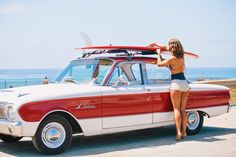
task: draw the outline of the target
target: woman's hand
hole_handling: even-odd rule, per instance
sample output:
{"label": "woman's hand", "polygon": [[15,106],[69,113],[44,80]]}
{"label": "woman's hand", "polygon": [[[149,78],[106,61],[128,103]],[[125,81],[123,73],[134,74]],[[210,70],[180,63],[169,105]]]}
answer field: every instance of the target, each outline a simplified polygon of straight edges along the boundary
{"label": "woman's hand", "polygon": [[158,44],[156,43],[151,43],[151,44],[147,46],[149,47],[158,47]]}

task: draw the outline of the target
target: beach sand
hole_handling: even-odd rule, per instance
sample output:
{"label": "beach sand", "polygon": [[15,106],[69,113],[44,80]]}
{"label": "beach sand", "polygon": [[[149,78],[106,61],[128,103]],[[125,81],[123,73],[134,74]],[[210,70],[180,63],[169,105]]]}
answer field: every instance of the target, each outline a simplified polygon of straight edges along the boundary
{"label": "beach sand", "polygon": [[213,84],[222,85],[230,88],[230,96],[231,98],[230,103],[234,105],[236,105],[236,79],[227,79],[223,80],[214,80],[198,81],[197,83],[209,84]]}

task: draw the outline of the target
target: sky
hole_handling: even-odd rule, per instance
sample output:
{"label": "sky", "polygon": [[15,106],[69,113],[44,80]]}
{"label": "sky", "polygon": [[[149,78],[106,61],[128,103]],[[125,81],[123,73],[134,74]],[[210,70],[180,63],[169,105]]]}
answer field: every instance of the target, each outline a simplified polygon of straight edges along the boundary
{"label": "sky", "polygon": [[80,33],[86,33],[92,41],[92,45],[137,45],[144,46],[154,42],[165,44],[172,38],[178,38],[182,43],[185,50],[193,52],[199,55],[199,59],[186,58],[186,63],[187,67],[236,67],[236,0],[200,0],[196,1],[192,0],[50,0],[46,1],[36,0],[31,1],[27,0],[0,0],[0,69],[32,69],[61,68],[65,67],[70,61],[79,57],[82,53],[74,49],[86,45]]}

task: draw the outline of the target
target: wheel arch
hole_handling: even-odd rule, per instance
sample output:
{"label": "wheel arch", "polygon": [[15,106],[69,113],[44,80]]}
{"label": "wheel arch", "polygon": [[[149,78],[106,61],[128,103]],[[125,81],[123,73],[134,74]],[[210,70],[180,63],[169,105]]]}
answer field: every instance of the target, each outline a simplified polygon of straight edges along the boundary
{"label": "wheel arch", "polygon": [[204,117],[205,116],[209,118],[210,118],[210,115],[206,112],[202,110],[197,110],[197,111],[202,113]]}
{"label": "wheel arch", "polygon": [[83,131],[80,124],[79,123],[74,116],[70,113],[64,110],[56,110],[52,111],[48,113],[45,115],[44,116],[40,121],[39,126],[43,120],[44,120],[49,116],[55,114],[60,115],[64,117],[66,118],[64,119],[67,119],[70,124],[72,128],[73,134],[79,133],[83,133]]}
{"label": "wheel arch", "polygon": [[205,116],[209,118],[211,117],[209,113],[203,109],[188,109],[187,112],[190,111],[195,111],[199,112],[203,114],[203,116]]}

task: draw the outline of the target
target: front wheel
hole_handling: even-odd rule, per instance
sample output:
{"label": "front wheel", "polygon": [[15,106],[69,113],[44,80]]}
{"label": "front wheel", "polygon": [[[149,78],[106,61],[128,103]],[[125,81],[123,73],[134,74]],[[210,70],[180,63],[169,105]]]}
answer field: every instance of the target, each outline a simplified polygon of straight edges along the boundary
{"label": "front wheel", "polygon": [[0,139],[6,143],[15,143],[22,139],[24,137],[17,137],[9,135],[0,134]]}
{"label": "front wheel", "polygon": [[188,135],[194,135],[198,133],[198,131],[199,133],[203,125],[204,117],[202,112],[196,111],[188,111],[187,114],[187,119],[188,121],[186,131]]}
{"label": "front wheel", "polygon": [[59,115],[51,115],[44,120],[43,120],[38,129],[35,135],[32,139],[33,144],[37,150],[44,154],[57,154],[62,152],[69,147],[72,139],[72,129],[70,124],[63,116]]}

